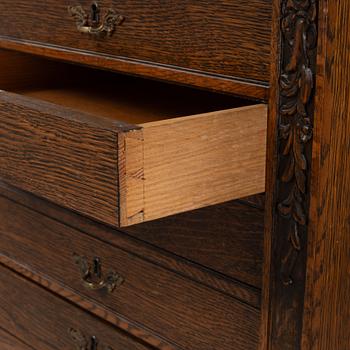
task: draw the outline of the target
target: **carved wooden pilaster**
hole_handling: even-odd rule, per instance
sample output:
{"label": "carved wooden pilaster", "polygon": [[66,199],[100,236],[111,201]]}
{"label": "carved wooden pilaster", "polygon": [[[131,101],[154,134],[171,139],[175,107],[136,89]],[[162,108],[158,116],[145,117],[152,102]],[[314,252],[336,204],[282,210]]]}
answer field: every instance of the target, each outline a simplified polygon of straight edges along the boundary
{"label": "carved wooden pilaster", "polygon": [[317,34],[317,0],[280,0],[280,7],[280,60],[277,89],[278,93],[277,122],[278,126],[277,165],[277,180],[275,184],[274,206],[275,212],[272,232],[271,263],[272,277],[270,295],[271,300],[270,321],[270,349],[300,349],[305,281],[309,201],[311,152],[313,129],[314,100],[315,90]]}

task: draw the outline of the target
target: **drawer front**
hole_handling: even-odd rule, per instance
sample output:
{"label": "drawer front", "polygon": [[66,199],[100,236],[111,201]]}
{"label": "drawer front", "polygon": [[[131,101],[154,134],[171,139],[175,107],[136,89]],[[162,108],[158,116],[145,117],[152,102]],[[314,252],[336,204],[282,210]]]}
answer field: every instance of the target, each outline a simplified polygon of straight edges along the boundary
{"label": "drawer front", "polygon": [[96,35],[79,32],[74,19],[68,14],[68,7],[80,5],[90,17],[92,0],[40,0],[36,1],[18,0],[15,4],[10,0],[2,0],[0,6],[2,17],[0,24],[0,35],[30,41],[93,52],[124,59],[138,60],[203,72],[215,75],[224,75],[254,81],[269,82],[269,72],[272,4],[270,0],[253,0],[249,1],[233,0],[208,1],[200,0],[165,1],[153,0],[149,1],[105,0],[98,1],[101,21],[109,8],[124,17],[122,24],[117,26],[112,35]]}
{"label": "drawer front", "polygon": [[[0,199],[0,217],[1,227],[0,252],[5,255],[39,273],[48,276],[82,295],[103,305],[117,314],[142,325],[186,349],[196,350],[211,349],[256,349],[258,341],[259,318],[260,314],[258,310],[223,294],[184,278],[172,272],[146,261],[139,257],[68,227],[52,219],[43,216],[4,198]],[[93,268],[95,256],[100,259],[100,265],[95,261],[97,268]],[[86,267],[91,268],[86,274]]]}
{"label": "drawer front", "polygon": [[[99,343],[97,349],[114,350],[147,350],[146,346],[136,342],[107,324],[91,316],[80,309],[75,307],[25,279],[5,268],[0,266],[0,322],[2,327],[37,350],[52,350],[95,349],[92,345],[94,341]],[[28,349],[23,346],[11,349]]]}
{"label": "drawer front", "polygon": [[0,174],[3,180],[61,205],[93,217],[101,221],[116,225],[119,223],[118,210],[119,203],[118,188],[118,157],[117,152],[118,136],[123,130],[115,123],[92,117],[48,103],[23,97],[19,95],[0,92]]}

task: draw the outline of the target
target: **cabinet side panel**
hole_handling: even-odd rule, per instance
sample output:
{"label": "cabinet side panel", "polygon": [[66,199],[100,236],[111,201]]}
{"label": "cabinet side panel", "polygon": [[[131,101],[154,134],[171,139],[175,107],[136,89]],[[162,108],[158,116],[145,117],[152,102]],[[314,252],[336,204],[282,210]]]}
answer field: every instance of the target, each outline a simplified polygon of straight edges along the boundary
{"label": "cabinet side panel", "polygon": [[310,190],[310,179],[316,68],[318,2],[314,0],[301,1],[275,0],[274,5],[274,39],[273,44],[274,60],[271,84],[272,92],[270,99],[270,109],[268,135],[267,177],[265,251],[263,294],[263,311],[261,349],[292,350],[299,349],[301,341],[307,247],[308,218]]}
{"label": "cabinet side panel", "polygon": [[318,57],[320,79],[318,79],[315,121],[314,152],[313,161],[309,234],[306,290],[305,299],[303,349],[331,350],[348,350],[350,345],[350,181],[350,57],[349,53],[350,41],[350,3],[346,0],[337,1],[321,0],[323,10],[320,14],[320,45]]}

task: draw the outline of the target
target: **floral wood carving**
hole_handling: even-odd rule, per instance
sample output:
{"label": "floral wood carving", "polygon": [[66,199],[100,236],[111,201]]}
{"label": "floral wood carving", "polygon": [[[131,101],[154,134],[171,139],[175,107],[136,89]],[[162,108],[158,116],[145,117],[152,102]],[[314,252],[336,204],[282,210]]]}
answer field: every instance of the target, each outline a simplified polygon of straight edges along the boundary
{"label": "floral wood carving", "polygon": [[283,284],[288,285],[293,284],[293,274],[299,253],[303,249],[301,235],[307,223],[308,172],[310,166],[305,148],[312,138],[313,130],[312,120],[313,106],[315,63],[317,40],[317,28],[316,23],[317,11],[316,0],[283,0],[282,5],[282,18],[281,22],[282,38],[282,50],[283,54],[280,81],[279,138],[281,148],[280,153],[280,165],[279,192],[283,194],[278,203],[278,211],[281,216],[288,219],[288,248],[282,258],[281,274]]}

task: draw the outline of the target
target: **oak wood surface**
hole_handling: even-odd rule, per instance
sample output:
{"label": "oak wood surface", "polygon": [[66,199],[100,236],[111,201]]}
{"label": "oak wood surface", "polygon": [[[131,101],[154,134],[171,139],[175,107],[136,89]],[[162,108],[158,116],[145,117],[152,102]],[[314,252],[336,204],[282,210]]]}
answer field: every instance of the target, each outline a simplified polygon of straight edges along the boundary
{"label": "oak wood surface", "polygon": [[[150,348],[129,337],[106,323],[101,321],[80,309],[75,307],[50,293],[44,289],[31,283],[27,280],[2,266],[0,266],[1,281],[0,284],[0,317],[1,325],[12,334],[30,344],[37,350],[70,350],[78,347],[70,335],[70,328],[82,333],[90,345],[90,337],[96,336],[101,346],[109,346],[114,350],[122,350],[127,349],[134,350],[145,350]],[[25,294],[21,292],[25,290]]]}
{"label": "oak wood surface", "polygon": [[[109,76],[105,73],[82,69],[67,65],[68,78],[61,80],[54,74],[58,87],[53,87],[54,81],[50,81],[48,89],[43,89],[40,82],[32,88],[18,88],[14,90],[21,95],[1,92],[1,119],[4,142],[1,173],[6,181],[101,221],[118,226],[124,226],[235,199],[264,191],[266,110],[265,105],[255,105],[221,111],[217,109],[250,104],[248,102],[217,95],[210,95],[183,88],[175,88],[165,85]],[[24,55],[15,54],[15,58],[21,58],[24,64],[14,73],[13,80],[22,79],[20,72],[31,68]],[[142,131],[127,132],[138,127],[124,125],[116,120],[141,123]],[[213,112],[180,118],[171,118],[187,114],[187,112],[213,111]],[[52,76],[53,62],[48,62],[49,71],[42,67],[43,73]],[[11,53],[3,50],[1,57],[10,61]],[[114,91],[119,82],[127,85]],[[228,147],[232,150],[231,158],[226,157]],[[8,79],[7,73],[3,78],[5,86]],[[64,65],[58,64],[59,70],[64,69]],[[96,113],[96,117],[89,117],[90,113]],[[89,85],[89,79],[97,84]],[[101,207],[99,211],[94,210],[96,206]],[[33,57],[27,56],[32,63]]]}
{"label": "oak wood surface", "polygon": [[253,286],[260,288],[262,283],[263,240],[264,222],[263,209],[258,209],[234,201],[226,203],[176,215],[165,218],[123,228],[121,230],[141,240],[191,261]]}
{"label": "oak wood surface", "polygon": [[[185,348],[201,349],[205,346],[220,349],[233,343],[237,349],[255,348],[257,342],[257,335],[259,314],[257,310],[236,300],[190,281],[139,258],[134,255],[95,239],[27,209],[5,199],[1,199],[1,253],[43,276],[49,276],[74,292],[105,307],[126,318],[143,325]],[[114,270],[124,278],[124,283],[112,293],[86,290],[82,283],[79,268],[75,265],[73,253],[82,257],[86,256],[89,262],[97,255],[101,260],[103,271]],[[17,217],[16,221],[12,221],[11,217]],[[233,319],[241,321],[235,323]]]}
{"label": "oak wood surface", "polygon": [[34,271],[3,255],[0,255],[0,260],[1,264],[31,281],[54,293],[56,298],[60,297],[78,306],[84,310],[88,310],[89,313],[96,316],[112,325],[118,329],[125,332],[148,345],[159,350],[182,350],[179,346],[166,340],[150,330],[141,325],[114,313],[93,301],[73,293],[70,289],[47,276],[42,276]]}
{"label": "oak wood surface", "polygon": [[265,245],[265,262],[264,271],[261,349],[299,349],[301,345],[306,264],[310,183],[311,155],[313,130],[317,43],[317,27],[318,1],[310,0],[301,2],[297,1],[277,0],[274,4],[273,58],[271,82],[272,90],[270,97],[270,111],[268,131],[267,190]]}
{"label": "oak wood surface", "polygon": [[[262,311],[262,326],[261,349],[326,349],[348,350],[350,342],[350,309],[349,302],[350,284],[349,261],[350,254],[349,229],[349,137],[349,91],[348,84],[350,68],[349,49],[349,1],[335,1],[322,0],[300,2],[274,1],[274,28],[273,53],[272,79],[277,85],[271,84],[270,124],[268,130],[270,143],[268,152],[267,183],[265,258]],[[302,137],[293,149],[296,162],[302,158],[304,165],[299,170],[299,204],[298,213],[294,212],[297,205],[294,199],[290,203],[293,215],[285,216],[285,231],[279,227],[275,232],[272,223],[278,216],[276,199],[279,195],[271,187],[282,172],[275,167],[280,159],[293,153],[280,151],[279,159],[273,151],[277,149],[278,133],[287,129],[285,124],[278,130],[278,121],[285,121],[289,109],[288,119],[297,122],[293,127],[300,128]],[[283,106],[284,102],[292,97],[301,102],[306,108],[306,113],[297,116],[303,109],[299,103],[297,111],[293,110],[292,105]],[[299,75],[299,83],[294,92],[290,88],[297,85],[287,80],[297,76],[309,65],[308,78]],[[282,182],[288,183],[287,187],[282,185],[283,190],[290,190],[295,181],[293,176],[282,176]],[[278,255],[286,246],[290,247],[288,255],[281,259]],[[277,101],[282,101],[282,107],[286,107],[283,112],[279,112]],[[288,233],[288,225],[295,221],[292,234]],[[301,86],[308,87],[300,94],[295,94]],[[315,109],[313,113],[313,92],[316,92]],[[310,155],[312,134],[312,160]],[[283,288],[281,282],[287,282]],[[315,60],[317,50],[317,67]]]}
{"label": "oak wood surface", "polygon": [[[6,181],[104,222],[123,226],[217,203],[264,191],[266,107],[261,105],[218,112],[143,125],[143,135],[137,140],[141,146],[122,149],[118,156],[118,133],[127,132],[130,128],[118,122],[100,120],[78,112],[41,101],[1,92],[1,119],[4,142],[1,174]],[[125,206],[135,208],[134,198],[138,206],[125,220],[123,215],[119,215],[119,191],[125,191],[127,200]],[[134,183],[126,181],[125,186],[118,188],[118,180],[129,175],[141,183],[138,194],[129,196],[129,191],[135,190]],[[139,158],[136,168],[132,162],[133,152],[143,152],[143,157]],[[125,173],[117,170],[123,156],[127,160]],[[233,151],[231,160],[226,157],[227,146]],[[95,205],[102,208],[96,213]],[[180,149],[175,146],[179,143],[183,143]],[[220,129],[222,137],[216,137]],[[18,167],[22,167],[23,172],[18,172]],[[24,153],[18,151],[24,148]],[[135,169],[130,173],[130,167]]]}
{"label": "oak wood surface", "polygon": [[[14,84],[14,88],[9,89],[9,91],[77,110],[111,119],[127,122],[131,124],[143,124],[149,122],[195,114],[211,112],[219,110],[252,105],[252,101],[235,98],[224,94],[215,94],[186,87],[178,86],[151,81],[144,79],[124,76],[119,74],[47,60],[38,59],[26,54],[14,54],[15,64],[11,64],[12,60],[12,52],[1,50],[0,55],[6,63],[7,71],[2,73],[2,79]],[[26,76],[30,70],[31,85],[26,85]],[[36,78],[39,68],[44,78],[41,80]],[[38,69],[33,69],[34,64]],[[1,89],[6,90],[6,86]]]}
{"label": "oak wood surface", "polygon": [[[152,62],[163,65],[230,77],[252,81],[268,82],[269,76],[271,24],[271,0],[254,0],[249,2],[233,1],[219,1],[211,3],[204,1],[159,2],[155,0],[147,3],[140,1],[135,2],[103,0],[99,2],[102,16],[110,7],[125,17],[125,21],[118,27],[113,35],[97,37],[78,33],[74,19],[68,14],[68,6],[78,5],[70,0],[54,1],[37,1],[33,3],[19,0],[14,8],[11,1],[6,0],[1,3],[0,11],[5,15],[0,27],[0,34],[5,37],[79,50],[101,54],[124,59]],[[78,3],[89,13],[91,1],[82,0]]]}
{"label": "oak wood surface", "polygon": [[120,123],[107,120],[97,119],[69,109],[59,108],[52,104],[33,100],[17,95],[1,92],[0,96],[1,122],[1,136],[2,142],[0,152],[1,175],[4,180],[72,209],[89,215],[99,220],[113,224],[118,223],[117,164],[117,154],[116,150],[118,131],[125,129]]}
{"label": "oak wood surface", "polygon": [[177,84],[200,88],[214,92],[226,93],[231,94],[256,101],[268,101],[269,88],[266,84],[252,83],[228,77],[224,77],[209,75],[202,72],[196,72],[150,63],[103,56],[89,52],[82,55],[80,51],[70,51],[64,48],[52,46],[44,46],[34,42],[24,42],[7,38],[0,35],[0,47],[3,49],[14,50],[19,52],[32,54],[52,59],[59,60],[101,69],[109,70],[139,77],[144,77],[149,79],[170,82]]}
{"label": "oak wood surface", "polygon": [[0,328],[0,346],[2,350],[36,350],[32,347],[28,345],[27,345],[6,331],[4,329]]}
{"label": "oak wood surface", "polygon": [[310,218],[310,226],[308,246],[307,275],[303,324],[303,349],[333,350],[348,350],[350,345],[350,222],[350,178],[350,89],[348,83],[350,79],[350,57],[349,53],[350,41],[350,3],[346,1],[333,1],[323,0],[320,3],[320,32],[319,36],[317,89],[313,157]]}
{"label": "oak wood surface", "polygon": [[[97,223],[91,219],[85,218],[69,210],[63,208],[8,185],[0,181],[0,192],[2,196],[55,220],[64,223],[77,230],[84,232],[91,236],[104,241],[112,245],[143,258],[147,257],[147,260],[168,270],[175,272],[180,275],[240,300],[257,308],[260,308],[260,290],[252,287],[247,288],[247,283],[240,282],[238,279],[231,280],[224,275],[216,272],[214,270],[179,257],[156,246],[135,238],[127,234]],[[227,203],[216,206],[220,213],[224,213],[227,209],[232,212],[231,217],[236,217],[238,221],[231,223],[232,227],[231,235],[236,235],[242,232],[240,221],[240,212],[246,212],[247,207],[236,201],[231,203],[227,208]],[[168,218],[171,220],[178,218],[190,224],[184,225],[191,231],[191,222],[201,222],[208,211],[204,208]],[[259,213],[252,212],[248,219],[250,221],[262,224],[263,220]],[[242,281],[248,280],[249,277],[242,275]],[[216,221],[216,217],[212,217],[212,227]],[[144,224],[136,226],[142,228]],[[226,220],[229,220],[230,214],[229,214]],[[249,246],[244,248],[245,252]],[[227,216],[223,214],[223,219]]]}

